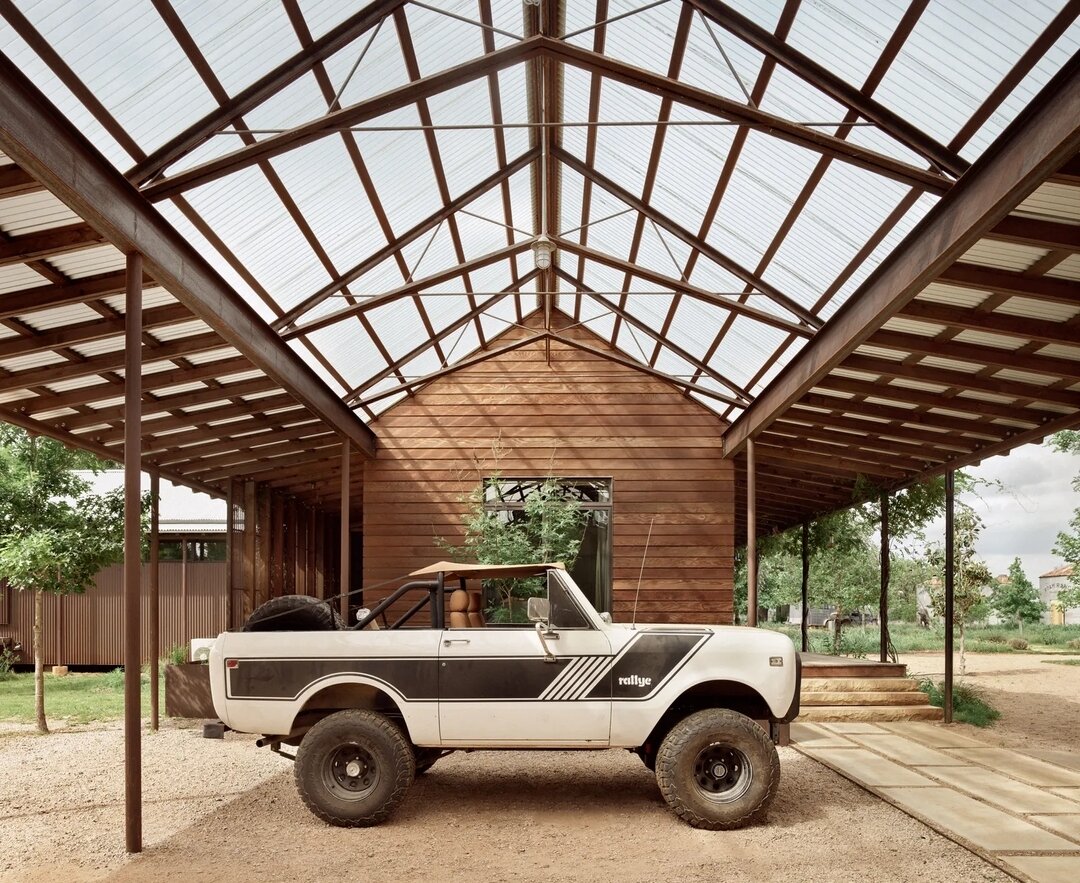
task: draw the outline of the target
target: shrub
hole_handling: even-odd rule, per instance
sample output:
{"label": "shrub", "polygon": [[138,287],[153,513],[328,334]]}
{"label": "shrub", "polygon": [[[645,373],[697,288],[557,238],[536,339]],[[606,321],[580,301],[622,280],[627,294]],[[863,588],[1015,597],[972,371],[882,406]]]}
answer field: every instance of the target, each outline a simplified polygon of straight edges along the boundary
{"label": "shrub", "polygon": [[973,653],[1011,653],[1015,650],[1006,643],[999,644],[978,640],[971,640],[967,642],[966,652]]}
{"label": "shrub", "polygon": [[183,665],[188,661],[187,652],[187,648],[183,645],[174,645],[167,650],[163,661],[166,665]]}
{"label": "shrub", "polygon": [[1028,641],[1022,638],[1013,638],[1008,641],[1008,646],[1015,650],[1027,650],[1029,646]]}
{"label": "shrub", "polygon": [[15,652],[6,647],[0,650],[0,681],[6,680],[12,676],[14,665],[18,658]]}
{"label": "shrub", "polygon": [[1066,642],[1065,645],[1068,649],[1080,650],[1080,639],[1071,639]]}
{"label": "shrub", "polygon": [[987,634],[980,639],[988,643],[999,644],[1004,644],[1008,642],[1005,636],[998,634]]}
{"label": "shrub", "polygon": [[[957,721],[968,723],[978,727],[987,727],[1000,718],[1001,713],[983,699],[975,689],[965,684],[954,684],[952,699],[954,718]],[[927,694],[930,705],[944,708],[943,682],[935,683],[928,679],[923,679],[919,685],[921,690]]]}

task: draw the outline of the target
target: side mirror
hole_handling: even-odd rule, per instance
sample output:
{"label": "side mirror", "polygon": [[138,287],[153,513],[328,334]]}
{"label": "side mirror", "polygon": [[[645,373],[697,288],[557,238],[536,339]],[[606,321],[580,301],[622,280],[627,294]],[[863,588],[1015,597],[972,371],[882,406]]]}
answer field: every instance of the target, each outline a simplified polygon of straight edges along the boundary
{"label": "side mirror", "polygon": [[612,620],[611,614],[607,612],[601,612],[599,615],[601,620],[606,623],[611,624]]}
{"label": "side mirror", "polygon": [[527,617],[530,622],[545,623],[549,621],[550,607],[549,602],[547,598],[533,596],[527,599]]}

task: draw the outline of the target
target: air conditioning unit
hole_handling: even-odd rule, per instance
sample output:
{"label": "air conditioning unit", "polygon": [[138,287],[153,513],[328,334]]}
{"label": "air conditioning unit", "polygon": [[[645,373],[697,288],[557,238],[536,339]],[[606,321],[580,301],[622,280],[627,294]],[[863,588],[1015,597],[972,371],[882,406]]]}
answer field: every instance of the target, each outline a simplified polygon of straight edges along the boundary
{"label": "air conditioning unit", "polygon": [[216,639],[212,638],[198,638],[190,640],[190,658],[192,662],[208,662],[209,660],[211,649]]}

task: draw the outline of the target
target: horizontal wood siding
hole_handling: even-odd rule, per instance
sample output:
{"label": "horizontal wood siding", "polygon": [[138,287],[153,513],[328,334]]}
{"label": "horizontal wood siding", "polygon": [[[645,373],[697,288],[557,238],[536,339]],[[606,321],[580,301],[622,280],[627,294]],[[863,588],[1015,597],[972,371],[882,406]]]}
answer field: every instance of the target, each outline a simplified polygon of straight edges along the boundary
{"label": "horizontal wood siding", "polygon": [[[722,459],[721,424],[716,416],[666,383],[565,345],[552,343],[549,365],[543,343],[525,347],[439,379],[386,412],[372,426],[378,437],[378,456],[364,465],[364,585],[370,586],[390,580],[446,555],[434,541],[438,536],[459,544],[467,497],[482,477],[497,471],[506,476],[574,476],[613,479],[613,616],[616,621],[629,621],[640,572],[639,620],[659,622],[722,623],[732,622],[734,476],[732,462]],[[561,331],[598,348],[605,345],[589,332],[577,329]],[[498,339],[498,346],[526,333],[518,329]],[[652,538],[642,573],[642,555],[652,521]],[[366,592],[365,603],[371,605],[386,589]]]}

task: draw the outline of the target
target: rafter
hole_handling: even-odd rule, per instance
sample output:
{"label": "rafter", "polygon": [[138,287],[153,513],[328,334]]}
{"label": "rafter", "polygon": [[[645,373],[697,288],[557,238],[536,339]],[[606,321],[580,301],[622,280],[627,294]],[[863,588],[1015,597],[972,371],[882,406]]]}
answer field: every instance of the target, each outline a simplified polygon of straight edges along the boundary
{"label": "rafter", "polygon": [[[0,340],[0,358],[8,358],[78,345],[124,335],[125,319],[121,317],[70,324],[53,330],[36,333],[30,336]],[[180,303],[143,310],[143,329],[152,329],[189,321],[193,318],[189,310]]]}
{"label": "rafter", "polygon": [[328,136],[338,131],[415,104],[419,101],[528,60],[540,50],[539,38],[520,42],[373,97],[278,134],[272,135],[223,156],[205,162],[144,187],[142,191],[150,200],[159,201],[213,181],[264,160]]}
{"label": "rafter", "polygon": [[6,238],[0,242],[0,266],[25,262],[52,255],[67,253],[99,245],[106,241],[104,236],[85,222],[62,227],[53,228],[43,231]]}
{"label": "rafter", "polygon": [[[949,326],[959,329],[972,329],[1014,338],[1025,338],[1046,343],[1058,343],[1080,346],[1080,330],[1074,324],[1054,322],[1041,319],[1034,319],[997,312],[984,312],[946,305],[924,300],[914,300],[903,306],[897,316]],[[1080,307],[1080,291],[1078,289],[1076,303]]]}
{"label": "rafter", "polygon": [[824,133],[710,92],[566,43],[544,39],[541,49],[558,60],[584,70],[600,72],[609,78],[651,93],[670,97],[677,102],[715,116],[763,130],[772,136],[817,153],[826,153],[842,161],[929,192],[940,194],[947,192],[953,183],[948,178]]}
{"label": "rafter", "polygon": [[822,322],[818,317],[770,284],[670,218],[646,202],[570,154],[560,149],[556,154],[562,162],[604,190],[675,236],[767,297],[814,329],[819,328]]}
{"label": "rafter", "polygon": [[[0,319],[27,314],[40,310],[96,300],[107,296],[123,293],[125,284],[125,273],[121,271],[100,274],[71,281],[38,286],[0,294]],[[151,288],[154,284],[149,276],[144,276],[144,285]]]}
{"label": "rafter", "polygon": [[294,327],[282,335],[286,340],[330,326],[350,317],[360,315],[383,305],[414,294],[477,269],[502,261],[511,259],[516,255],[529,249],[531,243],[523,241],[513,245],[445,269],[429,276],[418,279],[385,293],[370,296],[353,305]]}
{"label": "rafter", "polygon": [[873,122],[892,137],[933,164],[957,177],[967,170],[970,164],[953,150],[938,142],[925,132],[850,84],[834,73],[725,4],[714,0],[687,0],[691,5],[751,46],[775,60],[797,76],[864,118]]}
{"label": "rafter", "polygon": [[588,259],[626,272],[633,276],[690,296],[707,303],[780,329],[804,337],[811,337],[813,332],[807,327],[733,299],[729,299],[641,266],[559,237],[552,237],[559,248]]}
{"label": "rafter", "polygon": [[934,281],[944,284],[1073,305],[1080,304],[1080,288],[1075,281],[1041,276],[1031,276],[1021,273],[958,262],[943,270]]}
{"label": "rafter", "polygon": [[[362,261],[341,275],[339,279],[325,286],[293,307],[272,323],[274,329],[280,331],[293,327],[299,318],[341,290],[343,286],[356,280],[385,260],[434,229],[447,218],[485,193],[505,182],[516,173],[527,167],[540,154],[536,148],[527,151],[498,171],[472,187],[370,255]],[[513,247],[512,241],[507,247]]]}
{"label": "rafter", "polygon": [[386,15],[403,4],[406,0],[382,0],[369,4],[318,39],[311,46],[287,59],[255,82],[175,136],[127,172],[127,178],[136,186],[142,186],[237,118],[258,106],[312,69],[316,65],[345,47],[376,25]]}
{"label": "rafter", "polygon": [[591,288],[579,283],[568,273],[560,268],[556,271],[558,275],[577,289],[579,293],[587,293],[594,301],[672,352],[715,382],[733,391],[737,397],[732,403],[741,401],[744,406],[751,400],[749,392],[699,360],[683,348],[647,325],[625,309],[595,293]]}
{"label": "rafter", "polygon": [[7,164],[0,166],[0,199],[37,192],[44,189],[42,185],[28,173],[16,165]]}

